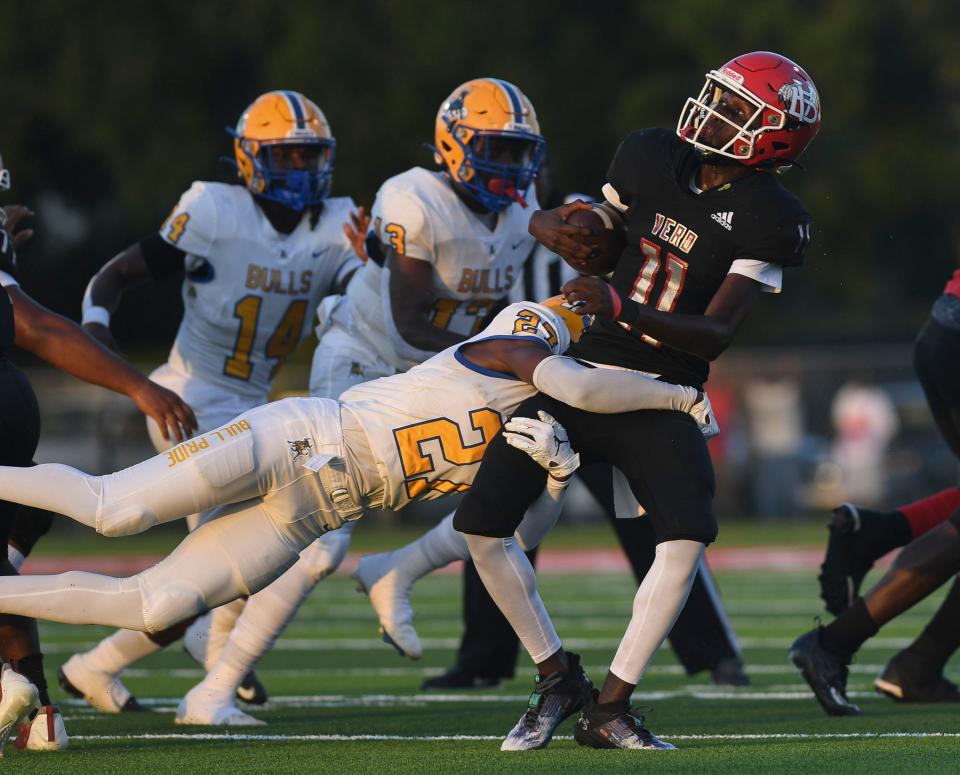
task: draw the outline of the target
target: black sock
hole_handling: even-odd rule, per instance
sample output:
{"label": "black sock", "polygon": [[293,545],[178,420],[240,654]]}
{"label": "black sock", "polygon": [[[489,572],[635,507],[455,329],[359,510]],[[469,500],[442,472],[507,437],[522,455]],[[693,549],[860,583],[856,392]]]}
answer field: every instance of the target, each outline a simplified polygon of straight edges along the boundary
{"label": "black sock", "polygon": [[33,683],[38,689],[40,704],[45,706],[51,704],[43,668],[43,655],[39,653],[35,653],[22,658],[16,661],[15,669]]}
{"label": "black sock", "polygon": [[937,678],[942,674],[947,661],[960,646],[960,579],[955,579],[947,595],[929,623],[915,642],[902,652],[903,658],[908,659],[920,672],[926,678]]}
{"label": "black sock", "polygon": [[900,511],[892,511],[882,512],[858,507],[857,510],[861,518],[861,528],[858,548],[865,553],[866,559],[873,560],[878,558],[897,548],[904,546],[913,540],[912,528],[906,517]]}
{"label": "black sock", "polygon": [[858,598],[850,608],[821,630],[819,640],[821,646],[828,651],[849,661],[865,641],[877,633],[878,628],[870,615],[862,598]]}

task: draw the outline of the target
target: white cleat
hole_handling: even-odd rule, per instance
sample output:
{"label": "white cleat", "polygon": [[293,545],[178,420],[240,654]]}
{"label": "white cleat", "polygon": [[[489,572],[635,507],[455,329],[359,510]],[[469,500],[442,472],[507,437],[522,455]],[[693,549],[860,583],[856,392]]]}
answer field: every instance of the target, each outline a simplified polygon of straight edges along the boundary
{"label": "white cleat", "polygon": [[31,711],[39,704],[38,690],[28,679],[4,663],[0,675],[0,757],[4,746],[11,733],[16,730],[20,721],[28,716]]}
{"label": "white cleat", "polygon": [[92,707],[106,713],[134,712],[147,711],[136,699],[115,674],[91,667],[83,654],[76,654],[63,664],[57,675],[61,688],[68,693],[84,700]]}
{"label": "white cleat", "polygon": [[266,726],[265,722],[242,711],[234,703],[231,697],[224,698],[222,694],[211,692],[200,683],[189,691],[179,704],[175,720],[177,724],[212,726]]}
{"label": "white cleat", "polygon": [[48,705],[40,708],[33,718],[20,724],[18,736],[14,744],[16,748],[37,751],[57,751],[66,749],[69,744],[69,740],[61,712],[54,706]]}
{"label": "white cleat", "polygon": [[422,656],[422,643],[413,625],[413,611],[409,599],[410,585],[401,579],[395,568],[395,552],[388,552],[363,556],[351,576],[359,583],[359,590],[367,595],[379,619],[380,631],[384,641],[395,648],[401,656],[416,660]]}

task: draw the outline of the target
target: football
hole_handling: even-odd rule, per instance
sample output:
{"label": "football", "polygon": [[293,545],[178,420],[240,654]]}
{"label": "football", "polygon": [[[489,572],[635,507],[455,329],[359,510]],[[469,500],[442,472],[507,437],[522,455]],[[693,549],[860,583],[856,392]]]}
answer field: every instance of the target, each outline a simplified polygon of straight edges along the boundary
{"label": "football", "polygon": [[587,236],[578,241],[595,249],[591,257],[583,261],[567,260],[569,264],[583,274],[594,275],[605,275],[613,270],[625,246],[626,241],[625,228],[620,213],[611,207],[593,203],[590,210],[577,210],[567,219],[567,223],[589,229],[600,230],[596,236]]}

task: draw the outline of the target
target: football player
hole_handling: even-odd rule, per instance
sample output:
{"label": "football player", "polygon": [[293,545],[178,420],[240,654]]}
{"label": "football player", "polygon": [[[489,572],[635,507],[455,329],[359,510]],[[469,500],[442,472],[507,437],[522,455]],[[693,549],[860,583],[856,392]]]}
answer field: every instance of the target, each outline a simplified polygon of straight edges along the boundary
{"label": "football player", "polygon": [[[538,205],[532,185],[542,158],[544,145],[533,104],[517,86],[498,78],[479,78],[459,85],[439,107],[434,129],[436,171],[415,167],[387,180],[379,190],[371,213],[373,226],[367,241],[370,260],[354,275],[344,296],[327,299],[319,311],[318,339],[310,379],[310,395],[335,399],[351,386],[406,370],[437,352],[478,333],[519,276],[535,242],[528,232],[529,217]],[[336,570],[348,549],[351,525],[344,530],[331,533],[306,550],[301,559],[272,589],[248,604],[230,642],[228,659],[252,665],[285,627],[318,581]],[[207,701],[215,686],[213,674],[187,696],[186,712],[180,719],[200,723],[218,714]],[[264,637],[246,637],[242,633],[261,633]],[[225,614],[217,610],[214,621]]]}
{"label": "football player", "polygon": [[[581,277],[564,285],[564,296],[598,318],[570,352],[585,361],[657,374],[664,381],[703,386],[710,365],[726,348],[764,291],[780,291],[783,267],[801,264],[809,239],[810,218],[799,200],[780,185],[774,171],[793,164],[819,130],[821,105],[812,80],[796,63],[767,51],[737,57],[709,74],[700,95],[685,102],[676,130],[644,129],[629,135],[616,152],[603,189],[608,203],[624,216],[628,241],[609,282],[593,277]],[[656,559],[637,591],[631,620],[601,689],[595,692],[576,655],[567,653],[536,595],[535,575],[511,536],[543,483],[544,470],[498,437],[491,443],[475,481],[457,510],[453,525],[465,534],[478,572],[538,668],[539,677],[527,709],[503,743],[505,751],[545,747],[562,719],[583,708],[574,736],[581,745],[611,748],[673,748],[649,732],[629,705],[630,696],[685,601],[705,546],[716,538],[717,526],[713,511],[714,473],[703,435],[689,418],[669,411],[602,416],[538,395],[525,402],[517,412],[527,418],[545,410],[565,428],[571,443],[584,457],[608,461],[624,476],[630,492],[651,521],[657,536]],[[564,220],[586,204],[575,203],[533,215],[530,232],[577,267],[588,268],[592,249],[581,242],[581,231]]]}
{"label": "football player", "polygon": [[[568,476],[577,466],[577,455],[551,432],[548,448],[537,442],[550,419],[503,421],[538,388],[569,404],[602,412],[658,409],[710,411],[703,394],[693,388],[657,381],[631,370],[590,368],[560,355],[584,323],[581,315],[557,312],[557,306],[511,304],[483,332],[404,373],[353,387],[338,401],[318,398],[288,399],[259,407],[131,468],[106,476],[91,476],[67,466],[50,463],[27,469],[0,467],[0,497],[19,503],[59,511],[109,537],[128,535],[195,513],[218,508],[219,516],[200,525],[164,561],[133,577],[122,579],[81,572],[0,579],[0,612],[74,623],[101,623],[144,632],[160,632],[185,618],[263,589],[294,563],[302,549],[321,534],[361,517],[366,508],[400,508],[412,501],[432,499],[469,489],[485,449],[501,428],[554,474],[517,536],[523,546],[533,546],[555,519]],[[243,671],[222,675],[220,706],[231,704]]]}
{"label": "football player", "polygon": [[[186,191],[159,230],[113,257],[90,281],[83,303],[83,322],[88,331],[111,346],[110,318],[127,290],[183,271],[184,314],[167,362],[154,371],[153,378],[178,393],[195,408],[201,432],[206,433],[244,411],[265,403],[277,372],[305,335],[314,310],[326,295],[339,292],[353,271],[362,264],[342,230],[355,207],[350,197],[330,197],[336,143],[325,116],[315,103],[295,91],[270,91],[253,100],[231,132],[239,183],[231,184],[197,181]],[[106,712],[141,709],[117,676],[124,668],[180,637],[185,624],[165,633],[117,632],[87,652],[73,656],[61,669],[62,688]],[[170,448],[151,424],[150,433],[158,452]],[[212,633],[207,655],[215,652],[227,632]],[[219,622],[227,630],[239,611],[236,605]],[[250,679],[244,699],[255,699],[256,684]]]}
{"label": "football player", "polygon": [[[18,286],[16,248],[32,236],[32,230],[16,228],[29,211],[20,205],[0,210],[0,335],[0,460],[5,466],[32,467],[40,429],[39,406],[29,381],[6,356],[13,344],[27,350],[73,376],[129,396],[156,426],[158,435],[180,442],[198,427],[192,411],[176,394],[154,383],[85,333],[79,326],[39,305]],[[61,714],[50,702],[43,670],[43,661],[35,620],[13,616],[0,616],[0,655],[4,662],[0,684],[0,751],[19,720],[32,712],[18,736],[18,746],[33,750],[59,750],[67,747],[68,739]],[[0,500],[0,546],[6,546],[12,528],[22,508]],[[4,553],[0,558],[0,576],[16,576],[17,568]],[[11,176],[0,158],[0,190],[8,190]],[[48,517],[40,517],[46,525]]]}
{"label": "football player", "polygon": [[[815,628],[797,639],[790,649],[791,659],[807,680],[824,710],[830,715],[856,715],[860,709],[846,698],[847,667],[862,644],[876,633],[879,627],[926,596],[960,569],[960,489],[951,488],[890,512],[875,512],[846,503],[836,509],[830,527],[830,541],[820,577],[821,592],[829,610],[839,616],[827,626]],[[914,345],[914,366],[938,429],[954,454],[960,456],[960,375],[956,369],[960,352],[960,270],[956,271],[935,304]],[[940,607],[918,639],[891,659],[874,685],[882,693],[904,702],[960,702],[960,689],[942,675],[947,662],[960,646],[960,581],[955,580]],[[862,599],[858,594],[861,581],[875,560],[894,548],[908,545],[878,584]]]}

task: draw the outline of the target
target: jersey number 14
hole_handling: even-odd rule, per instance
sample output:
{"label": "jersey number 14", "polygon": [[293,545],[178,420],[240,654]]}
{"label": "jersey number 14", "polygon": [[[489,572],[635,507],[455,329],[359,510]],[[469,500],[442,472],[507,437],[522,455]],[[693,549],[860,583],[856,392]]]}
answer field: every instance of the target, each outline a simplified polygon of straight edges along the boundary
{"label": "jersey number 14", "polygon": [[[255,342],[259,318],[263,300],[261,296],[251,294],[239,299],[234,308],[234,317],[241,321],[233,351],[225,360],[224,373],[229,376],[243,380],[249,380],[253,369],[251,354]],[[271,370],[271,380],[287,358],[296,348],[300,340],[307,311],[307,300],[293,300],[267,342],[265,353],[266,358],[278,360]]]}

